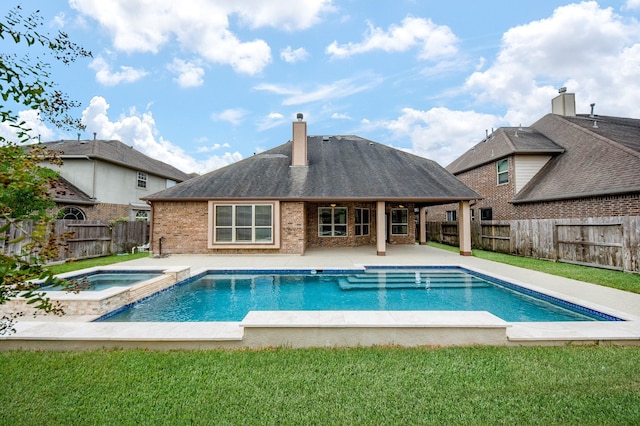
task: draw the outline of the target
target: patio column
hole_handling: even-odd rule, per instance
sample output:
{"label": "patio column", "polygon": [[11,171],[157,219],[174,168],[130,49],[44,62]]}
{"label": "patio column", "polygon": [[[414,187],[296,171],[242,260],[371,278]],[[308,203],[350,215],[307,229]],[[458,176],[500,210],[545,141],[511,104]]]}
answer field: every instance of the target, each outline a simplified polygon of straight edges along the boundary
{"label": "patio column", "polygon": [[471,243],[471,226],[470,203],[468,200],[459,202],[458,221],[458,228],[460,256],[472,256]]}
{"label": "patio column", "polygon": [[427,242],[426,218],[427,214],[427,207],[421,207],[419,210],[419,224],[420,230],[419,241],[420,245],[425,245]]}
{"label": "patio column", "polygon": [[376,211],[376,228],[377,250],[377,256],[386,256],[386,221],[385,212],[386,206],[384,201],[378,201]]}

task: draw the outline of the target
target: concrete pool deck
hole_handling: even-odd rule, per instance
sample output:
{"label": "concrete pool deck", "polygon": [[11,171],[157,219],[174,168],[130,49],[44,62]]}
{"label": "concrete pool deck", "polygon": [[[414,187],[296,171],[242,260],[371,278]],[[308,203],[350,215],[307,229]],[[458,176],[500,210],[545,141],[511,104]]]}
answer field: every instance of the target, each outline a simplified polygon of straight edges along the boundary
{"label": "concrete pool deck", "polygon": [[137,323],[91,322],[96,316],[44,316],[19,318],[14,335],[0,336],[0,350],[22,349],[58,349],[62,350],[93,349],[106,347],[168,349],[186,348],[191,349],[280,346],[295,347],[320,346],[352,346],[389,345],[410,346],[433,345],[437,346],[481,344],[498,345],[640,344],[640,295],[457,254],[427,246],[397,246],[389,245],[386,256],[376,256],[375,248],[365,247],[346,249],[310,249],[304,256],[294,255],[174,255],[161,258],[151,256],[114,265],[120,269],[142,267],[165,268],[190,267],[192,275],[211,269],[347,269],[378,265],[396,266],[453,265],[477,271],[624,319],[619,322],[548,322],[508,323],[486,312],[420,311],[401,312],[369,311],[314,311],[252,312],[241,322],[163,323]]}

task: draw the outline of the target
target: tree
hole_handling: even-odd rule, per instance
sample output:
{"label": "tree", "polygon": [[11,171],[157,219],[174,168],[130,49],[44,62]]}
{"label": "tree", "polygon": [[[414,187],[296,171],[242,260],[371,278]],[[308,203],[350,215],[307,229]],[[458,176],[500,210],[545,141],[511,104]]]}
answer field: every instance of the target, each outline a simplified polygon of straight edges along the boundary
{"label": "tree", "polygon": [[[48,182],[56,176],[52,170],[41,166],[44,161],[60,164],[60,159],[52,152],[37,144],[23,147],[0,136],[0,242],[11,243],[29,240],[20,254],[0,254],[0,305],[17,296],[25,297],[32,306],[46,312],[62,313],[60,309],[51,303],[44,293],[38,291],[39,284],[34,283],[35,278],[48,284],[62,285],[44,266],[47,260],[55,255],[58,246],[46,230],[55,204],[49,194]],[[37,11],[25,17],[21,7],[17,6],[9,12],[0,24],[0,41],[12,45],[0,51],[9,52],[18,47],[30,52],[37,52],[36,56],[0,53],[0,120],[14,128],[18,142],[23,144],[30,141],[29,130],[25,122],[20,120],[17,112],[12,110],[8,103],[18,108],[26,107],[38,111],[40,119],[63,129],[83,129],[81,122],[69,114],[69,110],[80,105],[58,89],[50,70],[50,64],[45,60],[51,58],[67,65],[81,58],[91,57],[91,53],[69,40],[68,35],[60,31],[53,36],[40,31],[44,20]],[[14,316],[4,315],[0,321],[0,335],[13,330]],[[7,237],[6,232],[11,226],[19,231],[16,237]],[[26,227],[27,219],[35,222],[35,228]]]}

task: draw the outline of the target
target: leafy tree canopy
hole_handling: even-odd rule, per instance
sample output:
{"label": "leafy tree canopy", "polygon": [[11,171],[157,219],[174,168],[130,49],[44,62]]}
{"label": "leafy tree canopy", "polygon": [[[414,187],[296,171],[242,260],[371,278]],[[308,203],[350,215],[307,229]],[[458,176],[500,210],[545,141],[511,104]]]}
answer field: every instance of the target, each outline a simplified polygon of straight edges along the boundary
{"label": "leafy tree canopy", "polygon": [[[55,205],[49,193],[49,181],[57,176],[54,171],[40,165],[47,161],[58,165],[62,163],[54,153],[37,144],[24,147],[8,141],[0,135],[0,243],[0,247],[23,242],[21,253],[7,253],[0,249],[0,305],[17,296],[22,296],[35,308],[49,312],[61,313],[60,309],[52,304],[31,280],[38,279],[48,284],[62,284],[42,265],[57,252],[57,245],[48,229],[49,216]],[[37,110],[41,119],[63,129],[83,129],[81,122],[69,114],[69,110],[79,105],[58,89],[50,70],[49,58],[68,65],[80,58],[90,57],[91,53],[69,40],[67,34],[60,31],[52,36],[42,31],[43,20],[38,10],[26,16],[21,7],[17,6],[8,13],[0,24],[0,52],[24,51],[29,52],[23,55],[12,53],[0,53],[0,121],[15,128],[17,140],[23,144],[29,141],[29,128],[9,105]],[[15,317],[10,315],[0,318],[0,335],[11,331]],[[25,219],[33,220],[34,225],[26,225]],[[8,235],[9,229],[14,229],[14,235]]]}

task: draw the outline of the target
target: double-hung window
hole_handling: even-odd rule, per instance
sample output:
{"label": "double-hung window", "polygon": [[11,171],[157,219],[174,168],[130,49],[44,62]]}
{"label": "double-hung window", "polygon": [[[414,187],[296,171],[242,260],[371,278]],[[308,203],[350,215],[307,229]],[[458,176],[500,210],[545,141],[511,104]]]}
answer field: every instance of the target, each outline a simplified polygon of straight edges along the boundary
{"label": "double-hung window", "polygon": [[446,211],[446,219],[448,222],[452,222],[457,221],[457,211],[455,210],[450,210]]}
{"label": "double-hung window", "polygon": [[366,208],[355,208],[355,236],[365,236],[370,234],[370,209]]}
{"label": "double-hung window", "polygon": [[409,221],[408,209],[404,208],[402,209],[391,209],[391,235],[408,235]]}
{"label": "double-hung window", "polygon": [[273,243],[273,206],[270,204],[249,204],[227,205],[218,204],[214,208],[214,243]]}
{"label": "double-hung window", "polygon": [[319,234],[320,237],[343,237],[347,236],[347,207],[320,207],[318,210]]}
{"label": "double-hung window", "polygon": [[137,188],[144,189],[148,188],[147,187],[148,176],[147,173],[142,172],[138,171],[137,174]]}
{"label": "double-hung window", "polygon": [[497,163],[497,181],[498,185],[503,184],[505,184],[509,182],[508,164],[508,159],[502,159],[504,160],[499,160]]}

